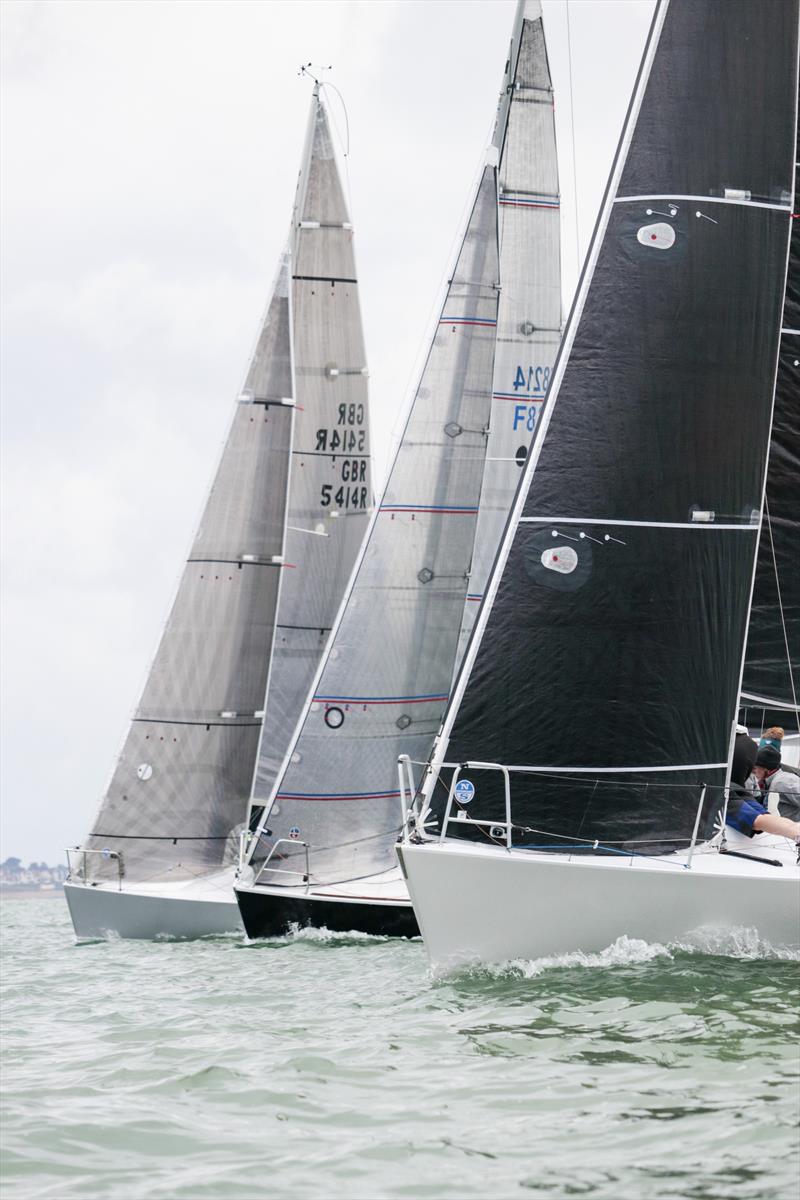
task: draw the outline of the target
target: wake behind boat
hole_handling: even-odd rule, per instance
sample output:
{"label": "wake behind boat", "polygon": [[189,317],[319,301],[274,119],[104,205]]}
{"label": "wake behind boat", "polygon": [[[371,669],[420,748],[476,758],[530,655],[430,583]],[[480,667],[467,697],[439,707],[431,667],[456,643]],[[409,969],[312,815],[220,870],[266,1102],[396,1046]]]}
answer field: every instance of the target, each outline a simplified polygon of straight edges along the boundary
{"label": "wake behind boat", "polygon": [[[750,927],[777,949],[800,946],[800,876],[794,843],[800,824],[759,812],[729,782],[742,678],[759,539],[768,532],[767,464],[778,373],[775,454],[798,458],[797,424],[800,232],[792,218],[797,159],[798,1],[755,6],[747,0],[660,0],[594,238],[554,373],[554,381],[464,664],[399,855],[431,960],[438,967],[605,947],[624,934],[652,941],[671,941],[701,926]],[[799,523],[795,502],[785,497],[780,516],[780,550],[761,557],[762,597],[772,595],[753,620],[752,667],[767,700],[795,718],[800,626],[796,597]],[[753,832],[753,820],[783,836]]]}
{"label": "wake behind boat", "polygon": [[84,844],[67,852],[71,872],[64,889],[77,936],[190,937],[242,929],[232,887],[241,836],[251,817],[258,818],[258,789],[270,787],[324,646],[366,526],[372,501],[365,360],[350,222],[323,103],[315,86],[288,247],[282,258],[267,312],[206,506],[139,705],[92,832]]}

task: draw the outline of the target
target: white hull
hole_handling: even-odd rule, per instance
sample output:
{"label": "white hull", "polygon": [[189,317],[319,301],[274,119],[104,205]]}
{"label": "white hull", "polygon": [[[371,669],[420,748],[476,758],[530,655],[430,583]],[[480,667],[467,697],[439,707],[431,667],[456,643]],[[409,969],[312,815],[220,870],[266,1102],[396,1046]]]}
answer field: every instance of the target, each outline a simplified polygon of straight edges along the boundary
{"label": "white hull", "polygon": [[233,889],[234,870],[228,870],[183,883],[123,884],[123,891],[116,884],[104,883],[94,886],[68,881],[64,889],[76,936],[80,939],[114,937],[141,939],[168,937],[185,939],[243,930]]}
{"label": "white hull", "polygon": [[398,850],[432,967],[439,972],[471,964],[530,959],[576,951],[598,952],[622,936],[658,943],[674,942],[701,928],[751,928],[777,951],[800,949],[800,875],[794,847],[784,838],[751,839],[728,835],[729,848],[782,860],[780,868],[699,849],[687,870],[683,854],[659,859],[584,857],[490,848],[455,840],[401,845]]}

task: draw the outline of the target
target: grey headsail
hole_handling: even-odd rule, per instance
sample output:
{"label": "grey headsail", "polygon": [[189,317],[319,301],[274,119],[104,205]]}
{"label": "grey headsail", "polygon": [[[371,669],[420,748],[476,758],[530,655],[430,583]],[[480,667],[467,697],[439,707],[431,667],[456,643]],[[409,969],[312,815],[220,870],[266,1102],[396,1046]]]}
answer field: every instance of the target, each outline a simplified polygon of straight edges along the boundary
{"label": "grey headsail", "polygon": [[800,140],[795,153],[795,202],[792,221],[790,250],[766,491],[753,598],[751,609],[741,699],[744,720],[767,726],[777,724],[800,728],[800,488],[800,215],[796,198],[800,195]]}
{"label": "grey headsail", "polygon": [[359,304],[352,231],[325,109],[315,88],[304,164],[300,177],[293,221],[293,294],[296,407],[283,575],[268,700],[254,791],[256,805],[267,799],[299,718],[368,523],[372,505],[366,360]]}
{"label": "grey headsail", "polygon": [[[324,108],[315,87],[294,212],[291,237],[206,508],[138,708],[87,848],[120,852],[127,880],[182,879],[235,859],[236,833],[246,822],[256,768],[267,791],[277,763],[281,762],[355,558],[371,505],[365,360],[353,259],[352,236]],[[88,875],[109,876],[101,856],[86,857]]]}
{"label": "grey headsail", "polygon": [[[564,837],[602,846],[665,849],[691,838],[700,785],[724,786],[738,694],[769,442],[790,224],[797,87],[797,2],[737,0],[661,0],[606,195],[534,443],[433,761],[482,761],[519,769],[514,775],[515,842],[565,847]],[[470,817],[491,820],[504,814],[501,775],[477,769]]]}
{"label": "grey headsail", "polygon": [[[283,557],[287,486],[293,417],[291,353],[290,255],[283,259],[255,352],[202,518],[142,696],[88,843],[88,849],[121,852],[126,880],[179,879],[222,864],[231,830],[245,819],[262,719]],[[85,868],[89,876],[108,874],[101,856],[88,855]]]}
{"label": "grey headsail", "polygon": [[[274,800],[250,859],[257,865],[277,839],[295,837],[309,844],[312,876],[315,882],[353,878],[390,867],[400,818],[396,763],[399,752],[426,758],[443,711],[451,682],[474,539],[490,409],[498,292],[497,200],[495,168],[485,168],[427,362],[353,581]],[[292,852],[283,855],[277,882],[284,882]],[[265,869],[259,882],[271,882],[271,868]]]}
{"label": "grey headsail", "polygon": [[499,195],[500,291],[491,417],[469,589],[462,626],[459,660],[468,640],[513,499],[546,393],[561,334],[560,205],[552,87],[539,0],[523,0],[518,9],[493,141],[499,155]]}

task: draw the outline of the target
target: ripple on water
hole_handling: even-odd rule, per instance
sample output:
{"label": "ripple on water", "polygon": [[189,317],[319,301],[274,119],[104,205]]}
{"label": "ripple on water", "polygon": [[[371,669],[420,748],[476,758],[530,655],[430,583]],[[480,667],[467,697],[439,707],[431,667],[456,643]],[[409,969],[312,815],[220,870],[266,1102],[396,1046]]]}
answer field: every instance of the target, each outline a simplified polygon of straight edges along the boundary
{"label": "ripple on water", "polygon": [[798,1092],[797,1018],[798,964],[775,956],[745,930],[727,940],[707,930],[690,944],[661,946],[623,939],[597,955],[568,955],[430,978],[422,943],[311,931],[249,944],[232,935],[195,942],[74,944],[64,908],[49,900],[4,905],[4,1200],[229,1200],[259,1196],[331,1198],[590,1197],[796,1200]]}

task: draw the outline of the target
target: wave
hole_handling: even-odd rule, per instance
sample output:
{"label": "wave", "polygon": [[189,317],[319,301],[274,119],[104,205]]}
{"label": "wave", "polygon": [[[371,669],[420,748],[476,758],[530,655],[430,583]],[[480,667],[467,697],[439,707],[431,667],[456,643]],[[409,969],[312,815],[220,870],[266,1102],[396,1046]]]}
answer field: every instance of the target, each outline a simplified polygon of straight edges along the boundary
{"label": "wave", "polygon": [[455,974],[496,978],[534,978],[548,971],[578,968],[606,969],[612,967],[635,965],[662,958],[673,959],[678,954],[725,957],[750,960],[758,959],[800,962],[800,952],[782,947],[775,947],[760,937],[755,929],[744,927],[719,927],[711,925],[698,928],[681,940],[664,944],[651,942],[622,935],[600,952],[575,951],[533,959],[513,959],[498,963],[475,963],[449,970],[442,968],[431,970],[433,979],[452,978]]}

